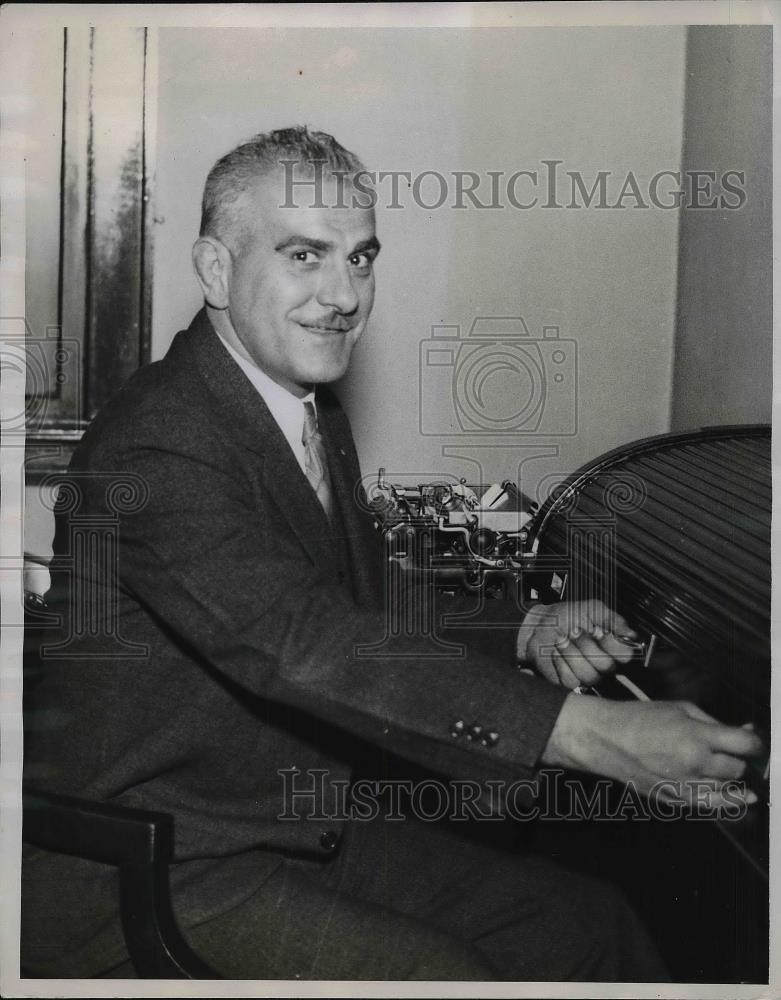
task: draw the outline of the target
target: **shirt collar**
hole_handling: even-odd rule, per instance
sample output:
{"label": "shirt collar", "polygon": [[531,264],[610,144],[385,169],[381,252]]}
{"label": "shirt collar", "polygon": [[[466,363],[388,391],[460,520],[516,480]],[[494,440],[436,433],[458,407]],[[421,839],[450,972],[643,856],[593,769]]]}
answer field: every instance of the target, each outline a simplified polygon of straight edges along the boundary
{"label": "shirt collar", "polygon": [[302,440],[305,413],[304,406],[305,402],[311,402],[317,411],[314,390],[304,397],[297,397],[276,382],[266,373],[256,365],[241,355],[218,333],[218,337],[230,355],[245,374],[264,401],[290,446],[301,467],[305,470],[305,451]]}

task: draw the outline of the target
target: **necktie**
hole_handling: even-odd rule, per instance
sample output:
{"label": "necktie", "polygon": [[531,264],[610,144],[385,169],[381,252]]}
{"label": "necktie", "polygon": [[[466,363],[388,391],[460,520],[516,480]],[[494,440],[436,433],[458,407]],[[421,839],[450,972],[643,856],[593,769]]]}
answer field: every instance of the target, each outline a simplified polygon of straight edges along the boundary
{"label": "necktie", "polygon": [[329,519],[331,518],[333,509],[333,501],[324,442],[319,432],[317,418],[313,402],[308,401],[304,403],[305,416],[302,440],[305,450],[305,463],[306,475]]}

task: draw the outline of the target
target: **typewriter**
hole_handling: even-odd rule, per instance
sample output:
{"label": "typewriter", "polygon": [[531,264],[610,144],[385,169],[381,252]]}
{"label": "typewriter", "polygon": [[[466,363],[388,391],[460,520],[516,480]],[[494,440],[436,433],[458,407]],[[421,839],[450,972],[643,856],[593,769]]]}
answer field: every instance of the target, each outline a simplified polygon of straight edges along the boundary
{"label": "typewriter", "polygon": [[376,527],[383,538],[387,563],[407,582],[427,581],[444,592],[483,592],[487,598],[521,597],[524,573],[535,557],[527,550],[529,527],[538,506],[527,497],[510,480],[486,486],[467,485],[466,480],[432,482],[408,486],[387,482],[384,468],[380,468],[377,480],[370,492],[369,501]]}

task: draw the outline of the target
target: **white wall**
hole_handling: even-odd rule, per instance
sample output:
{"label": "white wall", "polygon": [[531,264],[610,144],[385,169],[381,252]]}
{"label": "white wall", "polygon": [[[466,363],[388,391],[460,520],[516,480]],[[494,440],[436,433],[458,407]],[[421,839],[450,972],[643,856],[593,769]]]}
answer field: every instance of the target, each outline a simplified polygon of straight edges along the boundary
{"label": "white wall", "polygon": [[[164,29],[159,32],[159,122],[155,244],[153,357],[162,356],[176,330],[185,326],[200,303],[188,251],[197,232],[201,189],[208,169],[220,155],[256,132],[301,122],[331,132],[372,169],[424,171],[540,169],[541,159],[557,158],[592,181],[598,169],[644,176],[680,165],[684,72],[685,28],[319,30]],[[384,466],[432,475],[463,470],[470,479],[479,475],[469,457],[481,460],[485,480],[516,474],[521,438],[502,448],[478,449],[462,440],[459,459],[442,458],[442,440],[418,432],[419,345],[436,323],[469,325],[474,315],[523,315],[534,337],[548,324],[579,343],[579,433],[569,438],[535,438],[560,454],[532,463],[522,486],[531,491],[542,473],[570,470],[616,444],[668,430],[677,258],[677,212],[654,210],[436,210],[380,210],[377,225],[384,248],[377,265],[378,293],[372,320],[343,387],[365,472]]]}
{"label": "white wall", "polygon": [[[33,337],[44,338],[48,328],[58,325],[58,286],[60,239],[60,184],[62,125],[62,92],[64,39],[62,26],[52,26],[35,32],[34,47],[37,67],[45,67],[45,71],[31,72],[26,87],[27,103],[23,111],[27,150],[25,165],[25,211],[27,253],[25,264],[25,309],[27,322]],[[51,511],[42,506],[38,488],[25,489],[24,550],[47,558],[51,555],[53,528]],[[48,353],[50,362],[54,344]]]}
{"label": "white wall", "polygon": [[772,32],[771,26],[702,26],[689,28],[684,146],[684,168],[723,172],[734,170],[745,173],[745,204],[738,210],[706,210],[686,212],[681,220],[679,302],[676,338],[672,429],[681,430],[716,424],[767,422],[771,420],[772,378]]}

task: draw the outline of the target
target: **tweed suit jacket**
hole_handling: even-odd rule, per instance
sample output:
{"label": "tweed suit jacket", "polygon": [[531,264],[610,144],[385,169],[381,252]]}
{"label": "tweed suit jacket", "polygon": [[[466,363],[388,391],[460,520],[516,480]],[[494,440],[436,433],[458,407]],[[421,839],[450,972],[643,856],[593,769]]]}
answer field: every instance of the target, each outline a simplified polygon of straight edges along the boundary
{"label": "tweed suit jacket", "polygon": [[[74,454],[69,473],[77,489],[58,513],[50,601],[72,630],[60,654],[49,651],[42,679],[27,698],[26,778],[41,787],[174,814],[176,829],[174,889],[204,913],[231,905],[262,857],[268,870],[283,854],[325,858],[339,848],[340,821],[332,819],[331,782],[348,779],[362,747],[369,745],[455,778],[517,778],[531,775],[567,692],[514,670],[510,654],[515,636],[507,632],[505,659],[476,650],[452,659],[430,658],[430,648],[414,637],[399,639],[383,658],[357,656],[356,647],[381,641],[386,633],[379,548],[370,517],[360,505],[360,470],[347,418],[329,390],[318,390],[318,410],[339,515],[333,528],[264,402],[222,346],[204,310],[176,337],[165,359],[140,370],[95,419]],[[24,872],[29,884],[28,927],[40,921],[53,878],[61,890],[77,885],[82,904],[92,868],[73,859],[44,860],[31,851]],[[74,562],[73,527],[78,518],[117,524],[118,559]],[[281,820],[283,776],[292,770],[326,772],[311,801],[315,817],[304,821]],[[97,593],[98,606],[118,606],[113,637],[73,633],[73,622]],[[476,721],[500,734],[497,744],[488,747],[450,735],[456,719]],[[129,479],[138,502],[120,501]],[[85,922],[76,935],[82,943],[90,936]]]}

